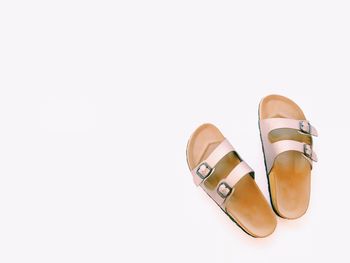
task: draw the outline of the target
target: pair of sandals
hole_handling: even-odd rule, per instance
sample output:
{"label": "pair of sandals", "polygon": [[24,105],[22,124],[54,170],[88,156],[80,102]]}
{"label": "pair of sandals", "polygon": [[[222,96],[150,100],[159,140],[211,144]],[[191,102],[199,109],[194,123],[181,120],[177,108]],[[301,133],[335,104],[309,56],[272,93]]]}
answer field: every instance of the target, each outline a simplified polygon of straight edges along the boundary
{"label": "pair of sandals", "polygon": [[[310,195],[310,184],[312,165],[313,161],[317,161],[316,155],[312,149],[312,136],[317,136],[317,131],[306,119],[304,113],[296,103],[285,97],[277,95],[271,95],[264,98],[259,105],[259,125],[272,207],[276,214],[283,218],[294,219],[301,217],[307,211]],[[254,237],[265,237],[273,233],[277,223],[275,215],[256,183],[254,179],[254,172],[244,160],[239,156],[237,152],[216,126],[210,124],[204,124],[195,130],[189,140],[187,147],[187,162],[193,176],[195,184],[203,189],[230,218],[244,231]]]}

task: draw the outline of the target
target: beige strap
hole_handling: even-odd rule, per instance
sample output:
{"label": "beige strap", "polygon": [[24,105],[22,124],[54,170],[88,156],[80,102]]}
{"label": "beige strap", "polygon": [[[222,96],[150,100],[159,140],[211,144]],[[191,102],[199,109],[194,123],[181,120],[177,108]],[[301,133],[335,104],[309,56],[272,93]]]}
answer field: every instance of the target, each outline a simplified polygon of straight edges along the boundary
{"label": "beige strap", "polygon": [[309,121],[305,120],[299,120],[283,118],[268,118],[270,119],[266,119],[260,120],[260,125],[265,127],[265,131],[269,133],[270,131],[278,129],[286,128],[298,130],[303,133],[308,134],[314,136],[318,136],[318,133],[315,127],[312,126]]}
{"label": "beige strap", "polygon": [[227,177],[221,180],[216,188],[213,192],[209,192],[205,189],[206,191],[212,198],[221,208],[225,209],[225,203],[228,198],[232,195],[234,191],[234,187],[239,180],[244,176],[250,173],[253,178],[254,176],[254,172],[252,169],[246,162],[243,161],[236,165]]}
{"label": "beige strap", "polygon": [[194,181],[197,186],[201,186],[206,193],[223,209],[225,209],[225,202],[228,198],[234,191],[234,186],[241,178],[247,174],[254,176],[253,170],[243,161],[236,165],[228,175],[223,179],[219,183],[217,187],[213,190],[208,189],[203,182],[209,178],[213,174],[215,167],[220,161],[226,155],[231,152],[235,152],[234,147],[225,139],[219,144],[209,156],[198,165],[191,172],[193,176]]}
{"label": "beige strap", "polygon": [[312,149],[311,145],[292,140],[283,140],[271,143],[268,137],[269,133],[274,130],[278,129],[287,128],[298,130],[303,133],[310,135],[317,136],[318,134],[316,130],[308,121],[304,120],[297,120],[282,118],[272,118],[260,120],[260,124],[261,134],[264,151],[267,172],[270,173],[272,167],[275,160],[278,155],[284,152],[291,151],[296,151],[300,152],[309,160],[312,168],[312,161],[317,161],[317,157],[315,153]]}
{"label": "beige strap", "polygon": [[212,174],[214,170],[217,163],[225,156],[229,153],[235,151],[233,147],[226,138],[225,140],[224,140],[220,143],[208,157],[206,160],[204,160],[191,171],[194,181],[197,186],[201,184],[206,178]]}

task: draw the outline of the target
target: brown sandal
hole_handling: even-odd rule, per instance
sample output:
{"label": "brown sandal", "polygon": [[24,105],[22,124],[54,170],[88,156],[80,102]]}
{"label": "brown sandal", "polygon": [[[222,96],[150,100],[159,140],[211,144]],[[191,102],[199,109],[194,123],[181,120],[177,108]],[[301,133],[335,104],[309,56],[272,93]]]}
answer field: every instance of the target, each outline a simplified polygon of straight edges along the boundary
{"label": "brown sandal", "polygon": [[317,131],[306,119],[303,112],[298,105],[291,100],[285,97],[277,95],[271,95],[264,98],[261,102],[259,108],[259,124],[262,143],[265,161],[266,171],[269,184],[270,197],[272,205],[276,213],[283,218],[292,219],[299,218],[307,211],[310,195],[310,185],[312,162],[317,160],[316,154],[312,151],[312,136],[317,136]]}
{"label": "brown sandal", "polygon": [[265,237],[271,234],[275,230],[276,224],[276,218],[274,213],[255,182],[253,170],[240,158],[238,154],[229,142],[215,126],[211,124],[204,124],[194,132],[189,140],[187,148],[187,159],[188,165],[192,173],[195,184],[201,187],[235,223],[251,236],[256,237]]}

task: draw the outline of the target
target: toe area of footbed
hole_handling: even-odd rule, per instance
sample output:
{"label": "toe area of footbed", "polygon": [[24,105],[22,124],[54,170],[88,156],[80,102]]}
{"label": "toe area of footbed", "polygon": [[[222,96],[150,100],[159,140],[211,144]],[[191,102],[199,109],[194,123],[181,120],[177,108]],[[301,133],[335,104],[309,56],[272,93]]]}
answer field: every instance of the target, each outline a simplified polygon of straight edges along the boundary
{"label": "toe area of footbed", "polygon": [[187,158],[187,162],[190,170],[194,169],[202,160],[208,157],[210,153],[214,150],[217,145],[225,139],[223,135],[220,131],[214,124],[207,123],[198,127],[192,134],[188,142],[186,152]]}
{"label": "toe area of footbed", "polygon": [[288,98],[280,95],[270,95],[263,98],[260,103],[259,108],[259,113],[260,119],[275,118],[280,118],[301,119],[305,119],[304,113],[301,109],[295,102]]}
{"label": "toe area of footbed", "polygon": [[226,207],[226,212],[248,233],[253,237],[262,238],[271,235],[275,230],[277,223],[276,217],[264,196],[261,192],[253,178],[249,175],[246,175],[236,184],[234,192],[227,202]]}

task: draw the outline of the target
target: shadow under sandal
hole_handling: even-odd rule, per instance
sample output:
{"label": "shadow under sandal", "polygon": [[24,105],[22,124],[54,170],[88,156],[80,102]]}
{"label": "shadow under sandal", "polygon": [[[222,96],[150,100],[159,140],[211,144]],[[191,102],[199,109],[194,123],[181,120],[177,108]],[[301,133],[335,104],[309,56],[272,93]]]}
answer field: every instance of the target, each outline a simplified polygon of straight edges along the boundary
{"label": "shadow under sandal", "polygon": [[195,184],[203,189],[216,203],[240,228],[253,237],[265,237],[271,234],[275,230],[276,224],[276,217],[254,180],[254,172],[239,156],[233,147],[217,128],[211,124],[204,124],[195,131],[188,142],[187,151],[187,159],[188,165],[192,173]]}
{"label": "shadow under sandal", "polygon": [[259,108],[259,122],[260,132],[265,160],[266,172],[269,184],[270,197],[272,205],[276,213],[283,218],[294,219],[301,217],[307,210],[310,197],[310,182],[312,165],[313,161],[317,161],[317,157],[312,148],[312,136],[317,136],[317,131],[306,119],[303,112],[298,105],[291,100],[285,97],[277,95],[271,95],[264,98],[261,102]]}

